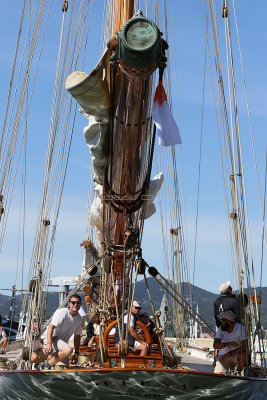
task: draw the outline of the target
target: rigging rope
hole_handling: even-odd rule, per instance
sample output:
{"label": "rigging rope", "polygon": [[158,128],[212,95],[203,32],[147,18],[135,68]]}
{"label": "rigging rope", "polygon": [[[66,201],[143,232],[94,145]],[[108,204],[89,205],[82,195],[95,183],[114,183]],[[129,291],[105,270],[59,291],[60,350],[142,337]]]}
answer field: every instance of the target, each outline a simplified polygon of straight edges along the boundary
{"label": "rigging rope", "polygon": [[[65,77],[73,67],[76,68],[81,51],[81,45],[84,37],[85,27],[87,25],[87,36],[88,34],[88,20],[87,16],[89,8],[89,1],[85,7],[83,1],[81,1],[76,21],[74,24],[74,18],[75,2],[73,2],[71,11],[67,18],[68,24],[65,30],[65,12],[63,12],[55,85],[50,126],[50,135],[47,153],[47,158],[44,179],[44,188],[40,203],[39,215],[37,221],[35,240],[33,248],[30,266],[29,279],[40,276],[40,284],[36,291],[40,295],[33,297],[29,305],[28,311],[32,310],[31,314],[35,312],[41,317],[41,309],[45,310],[45,299],[43,299],[43,305],[41,306],[42,299],[41,294],[42,286],[46,281],[50,273],[52,260],[56,228],[65,179],[74,127],[77,105],[75,108],[71,133],[69,134],[70,115],[72,102],[70,96],[66,95],[64,84]],[[55,184],[58,188],[58,193],[56,199],[52,231],[50,237],[50,248],[48,249],[49,230],[50,220],[49,215],[52,210],[52,202],[55,195]],[[30,333],[32,329],[32,315],[27,318],[27,328]],[[75,29],[73,41],[69,40],[73,27]],[[57,133],[61,128],[62,133],[59,139]],[[26,300],[23,309],[26,310]],[[65,104],[65,112],[62,111]],[[37,274],[38,268],[41,274]],[[61,123],[63,117],[65,122]],[[69,99],[66,105],[66,99]],[[64,42],[65,50],[63,47]]]}
{"label": "rigging rope", "polygon": [[256,158],[255,148],[253,136],[251,119],[250,114],[250,110],[248,100],[247,90],[245,76],[243,62],[240,43],[238,26],[237,25],[237,21],[235,7],[235,1],[233,0],[233,7],[237,36],[238,44],[240,59],[241,66],[243,79],[245,95],[247,109],[251,139],[252,146],[253,152],[254,162],[256,174],[258,188],[260,203],[262,215],[265,234],[265,240],[267,245],[267,239],[265,223],[264,212],[262,204],[261,194],[260,187],[258,170]]}
{"label": "rigging rope", "polygon": [[[195,236],[194,251],[193,272],[193,277],[192,282],[194,286],[195,278],[196,256],[197,237],[198,231],[198,222],[199,204],[200,182],[201,171],[202,151],[203,128],[204,119],[204,115],[205,93],[206,73],[206,69],[207,47],[207,41],[206,44],[205,48],[204,69],[203,87],[202,92],[202,108],[201,119],[200,140],[199,156],[198,175],[197,196],[196,218],[195,227]],[[207,14],[207,27],[208,25],[208,12]]]}
{"label": "rigging rope", "polygon": [[[236,94],[234,70],[229,15],[229,9],[224,15],[225,25],[226,48],[228,72],[229,101],[231,128],[229,127],[227,110],[225,97],[224,93],[222,71],[220,57],[218,35],[216,19],[216,6],[214,1],[209,1],[208,5],[211,19],[212,33],[215,57],[215,65],[218,77],[219,91],[219,97],[222,114],[223,135],[226,129],[228,141],[228,153],[233,172],[229,173],[231,185],[231,197],[233,205],[233,210],[231,214],[233,225],[233,232],[234,240],[236,244],[235,249],[237,262],[239,273],[239,288],[243,298],[243,284],[242,257],[241,246],[243,251],[243,258],[246,269],[246,273],[248,292],[249,297],[251,297],[251,293],[250,274],[252,273],[254,284],[254,291],[256,299],[256,292],[255,277],[252,253],[252,248],[250,230],[248,218],[245,184],[239,127]],[[258,305],[249,307],[244,315],[249,336],[254,344],[257,335],[260,344],[261,339],[251,325],[250,318],[255,318],[256,324],[259,320]],[[222,167],[225,163],[228,169],[228,159],[227,155],[226,142],[223,136],[225,162],[223,161],[222,148],[219,138]],[[227,189],[225,184],[226,180],[223,173],[223,177],[225,192],[226,195]],[[229,208],[227,195],[225,196],[227,208]],[[216,117],[218,136],[219,134],[217,116]],[[205,24],[206,34],[206,42],[207,40],[207,28]],[[204,5],[202,1],[203,7],[203,17],[204,15]],[[237,166],[240,172],[236,172]],[[260,349],[260,357],[262,357]],[[253,314],[256,313],[256,318]]]}
{"label": "rigging rope", "polygon": [[[22,66],[22,61],[19,70],[15,91],[13,97],[13,101],[10,113],[5,143],[2,151],[1,164],[0,170],[3,170],[1,181],[1,190],[5,203],[7,204],[1,229],[0,238],[0,250],[2,246],[11,202],[18,169],[23,143],[25,137],[26,125],[25,126],[21,141],[20,148],[17,158],[17,163],[13,177],[13,183],[11,193],[9,193],[9,189],[12,173],[12,167],[14,160],[17,140],[18,138],[19,128],[25,96],[27,92],[29,73],[33,57],[35,47],[40,28],[40,21],[42,18],[44,10],[44,5],[40,9],[37,20],[37,24],[33,28],[33,35],[31,41],[26,69],[19,99],[17,101],[17,110],[12,131],[10,140],[6,154],[4,163],[4,153],[8,138],[8,134],[11,122],[14,106],[15,108],[16,97]],[[50,2],[43,34],[42,42],[36,67],[35,77],[33,82],[31,94],[31,99],[35,84],[44,38],[46,32],[48,17],[52,0]],[[23,60],[26,46],[26,42],[29,35],[29,25],[26,37],[22,59]],[[30,100],[28,104],[25,121],[27,121],[27,117],[30,109],[31,100]],[[30,18],[30,22],[32,13],[31,11]]]}

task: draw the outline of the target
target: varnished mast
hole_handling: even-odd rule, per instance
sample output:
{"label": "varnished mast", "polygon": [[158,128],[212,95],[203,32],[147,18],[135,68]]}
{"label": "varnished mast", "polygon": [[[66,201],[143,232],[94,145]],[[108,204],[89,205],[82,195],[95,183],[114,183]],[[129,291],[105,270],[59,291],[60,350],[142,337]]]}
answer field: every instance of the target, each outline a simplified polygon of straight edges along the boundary
{"label": "varnished mast", "polygon": [[[114,271],[117,304],[121,306],[128,295],[129,283],[127,276],[130,254],[125,255],[128,249],[138,244],[138,224],[140,211],[143,204],[142,197],[145,192],[146,179],[148,171],[147,154],[151,128],[150,108],[151,104],[151,93],[155,60],[151,60],[150,65],[138,68],[128,64],[119,57],[111,57],[111,93],[111,122],[110,126],[109,159],[104,189],[105,199],[105,217],[108,222],[107,228],[104,234],[104,239],[108,255],[104,261],[107,272],[112,264]],[[123,14],[126,5],[126,15],[128,20],[133,16],[134,2],[120,0],[117,24],[117,31],[121,31],[123,24]],[[112,276],[107,276],[107,287],[111,301],[111,308],[115,309],[115,301],[112,286]],[[111,49],[117,52],[118,43],[117,38],[111,41]]]}

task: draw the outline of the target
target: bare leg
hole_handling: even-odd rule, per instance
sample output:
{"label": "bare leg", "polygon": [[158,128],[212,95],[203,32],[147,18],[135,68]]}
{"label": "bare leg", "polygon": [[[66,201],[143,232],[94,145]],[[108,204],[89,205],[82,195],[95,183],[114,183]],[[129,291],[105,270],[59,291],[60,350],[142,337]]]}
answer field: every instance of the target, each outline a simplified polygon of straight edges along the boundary
{"label": "bare leg", "polygon": [[141,343],[139,347],[138,345],[138,350],[141,350],[140,355],[141,356],[148,356],[149,354],[149,349],[146,345],[142,344]]}
{"label": "bare leg", "polygon": [[91,337],[91,338],[88,343],[88,347],[91,347],[92,345],[95,341],[96,337],[95,336]]}
{"label": "bare leg", "polygon": [[216,364],[216,360],[218,356],[218,352],[220,352],[216,349],[215,348],[214,357],[214,361],[213,363],[214,367]]}
{"label": "bare leg", "polygon": [[34,351],[31,356],[31,363],[38,363],[38,356]]}
{"label": "bare leg", "polygon": [[3,348],[3,354],[7,353],[6,352],[6,348],[7,344],[8,341],[7,338],[3,338],[1,341]]}
{"label": "bare leg", "polygon": [[61,361],[63,361],[62,362],[72,354],[73,350],[72,348],[68,347],[63,351],[59,351],[56,356],[50,358],[49,363],[52,367],[53,366],[57,363]]}
{"label": "bare leg", "polygon": [[246,366],[247,362],[247,356],[245,352],[244,353],[238,354],[238,365],[237,367],[238,371],[242,371],[243,367]]}

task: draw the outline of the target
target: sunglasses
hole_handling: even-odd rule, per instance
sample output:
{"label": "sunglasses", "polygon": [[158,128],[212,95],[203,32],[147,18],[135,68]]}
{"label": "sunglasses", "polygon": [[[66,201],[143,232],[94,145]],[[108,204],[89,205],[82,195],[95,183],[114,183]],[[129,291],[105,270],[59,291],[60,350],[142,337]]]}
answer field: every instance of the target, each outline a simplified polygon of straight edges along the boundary
{"label": "sunglasses", "polygon": [[81,305],[81,302],[79,301],[70,301],[70,303],[74,304],[72,305],[78,304],[76,305]]}
{"label": "sunglasses", "polygon": [[141,310],[141,307],[135,307],[135,309],[140,310]]}

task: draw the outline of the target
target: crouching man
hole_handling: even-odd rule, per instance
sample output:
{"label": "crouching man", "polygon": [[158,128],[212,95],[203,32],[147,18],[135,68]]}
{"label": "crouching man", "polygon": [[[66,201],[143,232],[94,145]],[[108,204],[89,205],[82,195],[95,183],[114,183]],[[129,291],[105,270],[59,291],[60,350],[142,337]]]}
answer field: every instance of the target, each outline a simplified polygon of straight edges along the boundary
{"label": "crouching man", "polygon": [[247,362],[248,355],[247,350],[247,336],[245,330],[245,328],[242,324],[235,322],[235,314],[231,311],[227,311],[221,314],[221,325],[217,330],[215,338],[213,348],[219,350],[218,355],[216,362],[214,373],[226,373],[226,371],[230,369],[232,370],[236,368],[239,372],[246,366]]}
{"label": "crouching man", "polygon": [[55,313],[47,330],[44,340],[44,347],[37,352],[32,352],[31,363],[38,363],[42,362],[50,356],[49,364],[52,366],[62,361],[68,367],[68,357],[72,354],[73,350],[68,344],[70,338],[74,333],[74,343],[75,353],[72,360],[73,363],[77,363],[78,359],[80,340],[82,332],[82,318],[79,313],[79,310],[81,306],[81,297],[75,293],[70,299],[67,308],[58,309]]}

